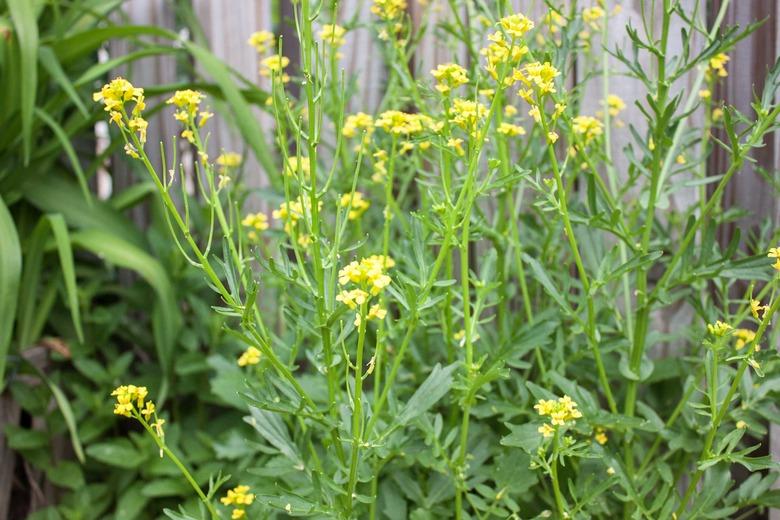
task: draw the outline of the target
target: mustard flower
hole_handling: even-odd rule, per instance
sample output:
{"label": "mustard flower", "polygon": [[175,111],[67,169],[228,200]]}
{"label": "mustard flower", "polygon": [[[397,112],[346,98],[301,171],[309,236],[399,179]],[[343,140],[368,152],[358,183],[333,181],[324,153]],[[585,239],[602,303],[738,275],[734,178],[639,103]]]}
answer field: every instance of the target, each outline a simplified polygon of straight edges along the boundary
{"label": "mustard flower", "polygon": [[357,191],[353,193],[346,193],[341,196],[339,203],[340,207],[345,208],[350,208],[347,216],[348,220],[358,220],[362,215],[370,206],[370,201],[364,198],[362,193]]}
{"label": "mustard flower", "polygon": [[344,124],[342,130],[342,135],[349,138],[355,137],[360,130],[365,133],[368,138],[374,132],[374,122],[372,117],[368,114],[359,111],[358,113],[350,115],[345,118]]}
{"label": "mustard flower", "polygon": [[242,161],[242,155],[234,152],[224,152],[217,157],[215,163],[219,168],[221,172],[226,172],[232,169],[236,168],[241,165]]}
{"label": "mustard flower", "polygon": [[268,219],[267,215],[263,213],[259,212],[257,213],[253,213],[247,214],[241,222],[244,227],[250,228],[254,231],[262,231],[267,230],[269,226]]}
{"label": "mustard flower", "polygon": [[[497,31],[487,37],[491,43],[486,47],[480,50],[480,54],[486,57],[487,62],[485,66],[486,70],[494,80],[498,80],[499,72],[499,66],[512,67],[518,65],[520,61],[529,51],[527,46],[508,41],[506,39],[503,32]],[[503,86],[509,86],[516,80],[510,74],[504,80]]]}
{"label": "mustard flower", "polygon": [[342,47],[346,42],[344,35],[347,33],[345,28],[335,24],[324,24],[320,32],[320,39],[325,43],[334,48]]}
{"label": "mustard flower", "polygon": [[278,75],[283,83],[289,82],[290,78],[283,70],[289,65],[290,61],[287,56],[273,55],[263,59],[260,63],[260,75],[267,77]]}
{"label": "mustard flower", "polygon": [[373,4],[371,8],[371,12],[380,18],[387,21],[389,20],[393,20],[401,16],[405,11],[407,7],[407,3],[406,0],[374,0]]}
{"label": "mustard flower", "polygon": [[220,499],[221,503],[227,506],[234,506],[231,516],[231,520],[238,520],[246,517],[246,507],[251,505],[254,501],[256,495],[249,493],[250,487],[245,485],[240,485],[228,491],[226,495]]}
{"label": "mustard flower", "polygon": [[608,437],[604,429],[605,428],[598,427],[595,432],[594,439],[597,443],[601,445],[605,445],[608,441]]}
{"label": "mustard flower", "polygon": [[497,130],[500,134],[505,135],[509,137],[514,137],[527,134],[526,133],[525,129],[521,126],[504,122],[502,122],[499,126]]}
{"label": "mustard flower", "polygon": [[598,6],[592,6],[594,7],[585,8],[583,11],[582,16],[584,23],[590,25],[593,29],[598,30],[600,26],[599,22],[603,19],[605,15],[605,10]]}
{"label": "mustard flower", "polygon": [[577,116],[572,121],[572,128],[575,134],[581,136],[585,145],[587,145],[595,139],[603,134],[603,125],[601,121],[591,116]]}
{"label": "mustard flower", "polygon": [[581,413],[577,408],[577,404],[569,396],[565,395],[557,400],[548,400],[540,399],[534,407],[540,416],[550,416],[550,423],[545,423],[538,428],[538,432],[542,434],[545,438],[553,436],[557,427],[573,424],[577,419],[582,417]]}
{"label": "mustard flower", "polygon": [[289,156],[286,161],[284,171],[287,176],[297,176],[300,172],[307,178],[309,177],[311,170],[310,160],[308,157],[298,156]]}
{"label": "mustard flower", "polygon": [[521,13],[517,13],[501,18],[498,23],[499,25],[506,33],[508,35],[514,39],[520,39],[524,37],[526,33],[534,28],[534,22],[529,19]]}
{"label": "mustard flower", "polygon": [[252,345],[245,350],[237,360],[237,364],[242,367],[249,365],[255,365],[259,363],[261,358],[261,351]]}
{"label": "mustard flower", "polygon": [[455,63],[439,64],[436,69],[430,70],[437,82],[436,89],[443,94],[445,94],[458,87],[469,82],[466,69]]}
{"label": "mustard flower", "polygon": [[606,100],[606,104],[608,112],[611,117],[617,117],[626,107],[626,106],[622,98],[614,94],[609,94]]}
{"label": "mustard flower", "polygon": [[[735,346],[737,350],[744,348],[744,346],[750,343],[755,339],[756,335],[755,331],[749,329],[739,328],[734,330],[733,335],[737,338]],[[756,344],[756,350],[759,350],[759,346]]]}
{"label": "mustard flower", "polygon": [[778,248],[770,248],[767,254],[767,257],[772,258],[776,260],[773,266],[774,269],[780,271],[780,247],[776,247]]}
{"label": "mustard flower", "polygon": [[[137,133],[140,143],[145,143],[148,124],[141,115],[145,107],[144,89],[134,87],[131,83],[123,78],[118,77],[102,87],[100,91],[93,93],[93,101],[104,104],[104,110],[109,113],[109,120],[124,130],[128,126],[133,133]],[[135,103],[129,113],[125,104],[131,102]],[[134,155],[128,151],[128,155]]]}
{"label": "mustard flower", "polygon": [[273,45],[275,37],[272,32],[263,30],[252,33],[247,41],[248,44],[255,48],[255,49],[259,54],[263,54]]}
{"label": "mustard flower", "polygon": [[732,329],[731,325],[728,324],[719,320],[712,324],[708,324],[707,327],[708,332],[713,335],[718,337],[722,337],[728,334]]}
{"label": "mustard flower", "polygon": [[[766,315],[770,307],[767,305],[761,305],[761,302],[759,300],[751,299],[750,302],[751,314],[756,320],[760,319],[762,320],[766,318]],[[761,316],[759,319],[759,312],[761,312]]]}
{"label": "mustard flower", "polygon": [[526,65],[521,69],[515,69],[513,75],[516,80],[522,82],[525,87],[518,92],[518,95],[530,104],[534,104],[532,95],[535,88],[540,98],[550,94],[556,93],[554,80],[561,74],[550,62],[541,63],[537,61]]}
{"label": "mustard flower", "polygon": [[448,113],[450,123],[459,127],[470,133],[472,137],[476,137],[478,124],[489,114],[489,108],[485,105],[479,102],[460,98],[455,98]]}
{"label": "mustard flower", "polygon": [[420,133],[424,130],[423,123],[425,121],[424,117],[419,114],[411,114],[396,110],[389,110],[380,114],[375,123],[376,127],[380,128],[389,133],[397,135],[405,135],[409,136]]}
{"label": "mustard flower", "polygon": [[368,289],[371,295],[376,295],[391,283],[391,279],[386,273],[386,269],[392,268],[395,264],[392,258],[381,255],[374,255],[357,261],[353,261],[338,272],[340,285],[346,285],[350,282],[364,288]]}
{"label": "mustard flower", "polygon": [[730,62],[730,57],[724,53],[720,53],[715,56],[709,60],[709,66],[707,70],[707,74],[716,73],[720,77],[725,77],[729,75],[725,67],[729,60]]}

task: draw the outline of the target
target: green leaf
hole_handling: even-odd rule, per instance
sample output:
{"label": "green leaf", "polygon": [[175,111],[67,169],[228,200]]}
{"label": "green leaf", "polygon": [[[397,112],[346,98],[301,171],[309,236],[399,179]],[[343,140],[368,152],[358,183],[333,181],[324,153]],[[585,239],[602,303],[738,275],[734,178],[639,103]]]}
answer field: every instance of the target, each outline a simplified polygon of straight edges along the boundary
{"label": "green leaf", "polygon": [[181,478],[168,478],[164,479],[157,479],[145,484],[141,490],[141,494],[145,497],[155,498],[156,497],[181,496],[185,495],[191,492],[191,489],[185,480]]}
{"label": "green leaf", "polygon": [[63,149],[69,160],[77,179],[83,195],[84,199],[88,205],[92,206],[92,197],[87,182],[86,176],[81,166],[80,161],[72,145],[69,137],[63,128],[46,112],[36,107],[35,113],[40,119],[50,127]]}
{"label": "green leaf", "polygon": [[135,271],[151,285],[157,295],[158,299],[155,309],[161,316],[153,321],[156,339],[155,344],[159,360],[167,379],[170,370],[177,337],[181,322],[181,315],[178,309],[176,299],[171,282],[164,268],[155,258],[126,240],[109,232],[97,229],[74,232],[71,237],[73,243],[94,253],[109,262]]}
{"label": "green leaf", "polygon": [[132,469],[141,466],[145,461],[146,457],[128,440],[124,438],[119,438],[108,441],[89,445],[86,451],[87,455],[105,464],[126,469]]}
{"label": "green leaf", "polygon": [[18,80],[20,91],[23,148],[24,164],[28,163],[31,149],[33,109],[35,105],[37,88],[37,56],[39,35],[35,11],[36,3],[29,0],[8,0],[7,3],[16,33],[16,39],[19,45],[20,61],[21,65],[20,76]]}
{"label": "green leaf", "polygon": [[540,263],[535,258],[531,257],[525,253],[523,253],[522,258],[530,267],[534,277],[543,287],[546,293],[563,309],[570,314],[572,313],[570,306],[562,296],[560,290],[556,288],[552,281],[549,277]]}
{"label": "green leaf", "polygon": [[141,491],[143,484],[138,482],[123,491],[117,502],[115,516],[115,520],[131,520],[139,516],[150,499],[143,495]]}
{"label": "green leaf", "polygon": [[529,423],[527,424],[517,425],[505,424],[511,430],[510,434],[501,438],[500,445],[511,447],[517,447],[529,454],[535,456],[541,442],[542,436],[538,430],[539,426],[536,424]]}
{"label": "green leaf", "polygon": [[65,460],[60,462],[55,466],[48,469],[46,473],[48,480],[61,487],[73,490],[78,489],[84,485],[84,476],[80,466],[74,462]]}
{"label": "green leaf", "polygon": [[16,315],[17,305],[22,267],[22,261],[21,248],[15,224],[3,200],[0,196],[0,251],[3,251],[0,255],[0,392],[4,387],[4,375],[8,351],[10,345],[13,325]]}
{"label": "green leaf", "polygon": [[432,371],[426,379],[414,393],[408,401],[403,409],[396,418],[393,426],[400,426],[405,424],[428,410],[445,395],[448,393],[453,383],[453,374],[458,365],[454,363],[443,368],[438,364],[434,367]]}
{"label": "green leaf", "polygon": [[293,442],[286,426],[279,415],[271,412],[254,407],[250,407],[250,416],[245,417],[244,420],[259,432],[265,440],[297,464],[301,462],[301,457],[296,446]]}
{"label": "green leaf", "polygon": [[236,86],[230,69],[218,58],[206,49],[191,42],[184,41],[184,45],[201,66],[209,73],[220,88],[226,100],[231,107],[237,125],[243,137],[252,149],[257,159],[267,174],[274,172],[275,168],[269,148],[263,137],[264,133],[252,111],[250,106],[243,97],[240,91]]}
{"label": "green leaf", "polygon": [[55,54],[50,47],[43,45],[38,50],[38,58],[42,66],[51,77],[63,90],[85,118],[89,118],[89,112],[81,98],[75,89],[74,85],[67,76],[60,64]]}
{"label": "green leaf", "polygon": [[46,432],[24,428],[11,424],[7,424],[4,430],[8,447],[15,450],[25,450],[41,448],[49,446],[50,440]]}
{"label": "green leaf", "polygon": [[69,402],[66,396],[58,386],[39,369],[30,363],[37,374],[50,390],[64,419],[71,438],[71,443],[77,458],[83,464],[85,461],[84,453],[78,433],[77,428],[76,420]]}

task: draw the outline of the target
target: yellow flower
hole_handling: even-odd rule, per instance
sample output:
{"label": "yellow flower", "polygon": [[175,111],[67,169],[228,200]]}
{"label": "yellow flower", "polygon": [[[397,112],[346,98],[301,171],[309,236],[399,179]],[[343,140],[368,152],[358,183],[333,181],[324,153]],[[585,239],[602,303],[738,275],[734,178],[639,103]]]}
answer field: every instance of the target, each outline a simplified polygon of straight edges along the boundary
{"label": "yellow flower", "polygon": [[407,5],[406,0],[374,0],[373,6],[371,8],[371,12],[386,21],[395,19],[402,15],[406,9]]}
{"label": "yellow flower", "polygon": [[344,125],[342,129],[342,135],[349,138],[354,138],[359,130],[365,133],[365,140],[366,144],[374,130],[374,122],[372,117],[368,114],[361,112],[345,117]]}
{"label": "yellow flower", "polygon": [[607,474],[611,476],[615,474],[615,469],[611,466],[607,468]]}
{"label": "yellow flower", "polygon": [[547,137],[548,142],[552,144],[556,143],[559,137],[560,136],[556,133],[557,132],[552,131],[548,132]]}
{"label": "yellow flower", "polygon": [[770,248],[767,254],[767,257],[776,259],[776,261],[773,265],[773,269],[780,271],[780,247],[776,247],[778,248]]}
{"label": "yellow flower", "polygon": [[603,445],[605,445],[608,441],[608,437],[604,429],[599,427],[600,428],[596,428],[596,432],[594,436],[594,438],[598,444]]}
{"label": "yellow flower", "polygon": [[513,77],[516,81],[520,81],[525,87],[518,91],[518,95],[530,104],[536,104],[533,95],[535,90],[540,98],[556,92],[554,79],[561,74],[550,62],[533,62],[520,69],[515,69],[513,73]]}
{"label": "yellow flower", "polygon": [[743,420],[739,420],[735,425],[737,429],[746,429],[747,427],[747,423]]}
{"label": "yellow flower", "polygon": [[436,89],[442,93],[447,93],[460,86],[469,82],[466,69],[455,63],[439,64],[436,69],[430,70],[437,82]]}
{"label": "yellow flower", "polygon": [[513,116],[516,115],[518,111],[516,107],[512,105],[508,105],[504,107],[504,116],[508,118]]}
{"label": "yellow flower", "polygon": [[136,148],[132,144],[128,143],[126,143],[124,147],[124,149],[127,155],[135,159],[140,159],[140,156]]}
{"label": "yellow flower", "polygon": [[344,36],[346,32],[346,29],[336,24],[324,24],[320,32],[320,39],[325,43],[335,48],[343,46],[346,42]]}
{"label": "yellow flower", "polygon": [[146,401],[145,406],[140,412],[145,418],[148,422],[153,415],[154,415],[155,411],[155,406],[153,402],[151,401]]}
{"label": "yellow flower", "polygon": [[728,324],[719,320],[714,324],[708,324],[707,327],[709,333],[716,336],[721,337],[725,336],[728,332],[732,330],[732,327]]}
{"label": "yellow flower", "polygon": [[361,217],[364,212],[370,207],[370,201],[364,198],[363,193],[356,191],[354,194],[350,193],[343,194],[339,202],[340,207],[345,208],[350,208],[347,216],[348,220],[356,220]]}
{"label": "yellow flower", "polygon": [[518,125],[502,122],[499,126],[498,131],[499,133],[507,136],[512,137],[518,136],[527,134],[524,128]]}
{"label": "yellow flower", "polygon": [[256,495],[249,493],[250,487],[242,484],[228,491],[226,495],[220,499],[221,503],[227,506],[235,506],[232,512],[232,520],[245,518],[245,507],[251,505],[254,501]]}
{"label": "yellow flower", "polygon": [[759,312],[762,311],[761,320],[766,319],[766,314],[770,308],[767,304],[762,306],[760,300],[751,299],[750,301],[751,313],[753,317],[757,320],[759,319]]}
{"label": "yellow flower", "polygon": [[514,39],[519,39],[523,38],[525,34],[534,28],[534,23],[521,13],[517,13],[504,17],[499,20],[499,25],[508,35]]}
{"label": "yellow flower", "polygon": [[412,114],[394,110],[390,110],[382,113],[376,121],[375,125],[380,128],[389,133],[397,135],[405,135],[409,136],[420,133],[424,130],[423,122],[427,120],[419,114]]}
{"label": "yellow flower", "polygon": [[541,114],[539,109],[538,106],[532,106],[529,110],[528,115],[532,117],[536,123],[541,123]]}
{"label": "yellow flower", "polygon": [[249,365],[255,365],[259,363],[261,358],[261,351],[252,345],[245,350],[237,360],[237,364],[242,367]]}
{"label": "yellow flower", "polygon": [[616,117],[624,110],[626,106],[623,100],[618,96],[614,94],[609,94],[606,101],[607,109],[611,117]]}
{"label": "yellow flower", "polygon": [[559,32],[561,28],[567,25],[567,19],[559,13],[551,9],[543,18],[543,22],[548,26],[551,33],[555,34]]}
{"label": "yellow flower", "polygon": [[[382,320],[386,317],[387,311],[378,304],[373,304],[370,308],[366,316],[367,321],[374,320]],[[360,313],[357,313],[355,317],[354,324],[356,327],[360,326],[361,320]]]}
{"label": "yellow flower", "polygon": [[710,99],[711,95],[711,91],[708,89],[701,89],[698,94],[700,98],[705,100]]}
{"label": "yellow flower", "polygon": [[755,339],[756,335],[755,331],[749,329],[739,328],[735,329],[733,334],[737,339],[735,347],[738,350],[742,349],[746,345],[750,343]]}
{"label": "yellow flower", "polygon": [[173,96],[166,101],[166,104],[173,104],[179,109],[175,116],[177,120],[185,122],[194,119],[199,108],[200,104],[205,97],[202,93],[189,89],[175,91]]}
{"label": "yellow flower", "polygon": [[709,60],[709,67],[707,73],[716,72],[719,77],[725,77],[729,75],[725,68],[726,64],[730,60],[729,56],[724,53],[720,53],[715,56]]}
{"label": "yellow flower", "polygon": [[261,212],[256,213],[251,213],[246,215],[242,221],[242,225],[253,229],[257,231],[262,231],[267,230],[269,226],[268,222],[268,218],[266,214]]}
{"label": "yellow flower", "polygon": [[242,155],[234,152],[224,152],[217,157],[215,163],[220,167],[220,171],[226,171],[230,169],[236,168],[241,165],[242,161]]}
{"label": "yellow flower", "polygon": [[688,162],[683,154],[679,154],[676,158],[676,163],[680,165],[684,165]]}
{"label": "yellow flower", "polygon": [[577,404],[569,396],[565,395],[557,400],[548,400],[540,399],[534,407],[540,416],[549,416],[551,420],[551,424],[555,426],[562,426],[569,422],[573,423],[577,419],[582,417],[581,413],[577,408]]}
{"label": "yellow flower", "polygon": [[447,142],[447,146],[453,149],[457,155],[461,156],[465,155],[465,151],[462,145],[463,139],[459,138],[450,138]]}
{"label": "yellow flower", "polygon": [[135,103],[131,113],[134,117],[139,116],[145,106],[144,90],[133,86],[130,82],[121,77],[117,77],[109,83],[103,86],[100,91],[93,93],[93,101],[100,102],[104,105],[104,110],[110,113],[113,122],[117,122],[117,115],[121,120],[121,113],[125,103],[131,101]]}
{"label": "yellow flower", "polygon": [[[114,390],[111,394],[116,400],[114,411],[115,414],[131,417],[134,409],[141,411],[144,405],[144,401],[148,394],[147,388],[143,386],[127,385],[121,385]],[[151,402],[151,413],[154,414],[154,406]]]}
{"label": "yellow flower", "polygon": [[391,279],[386,273],[386,269],[392,268],[395,264],[392,258],[381,255],[374,255],[357,261],[353,261],[339,271],[339,281],[340,285],[346,285],[350,282],[368,290],[372,295],[376,295],[391,283]]}
{"label": "yellow flower", "polygon": [[353,310],[357,308],[357,306],[362,305],[367,302],[370,296],[367,292],[360,289],[354,289],[352,290],[343,290],[338,294],[337,294],[335,299],[348,307],[349,309]]}
{"label": "yellow flower", "polygon": [[310,159],[307,157],[293,156],[289,156],[286,161],[285,168],[284,170],[286,175],[291,176],[296,176],[300,173],[302,173],[304,177],[309,177],[311,170]]}
{"label": "yellow flower", "polygon": [[265,31],[259,31],[252,33],[247,41],[248,44],[255,48],[257,52],[261,54],[266,52],[270,47],[273,43],[274,39],[274,35],[272,32],[263,30]]}
{"label": "yellow flower", "polygon": [[577,116],[572,121],[572,128],[575,134],[582,136],[583,140],[586,145],[603,134],[603,125],[601,121],[591,116]]}
{"label": "yellow flower", "polygon": [[[514,66],[518,64],[523,56],[529,52],[527,45],[520,45],[506,40],[503,32],[498,31],[488,36],[488,40],[492,43],[480,50],[480,54],[486,57],[487,63],[485,67],[487,71],[493,79],[497,80],[499,75],[499,66],[503,64],[508,72],[508,67]],[[504,79],[504,86],[509,86],[516,79],[510,75]]]}
{"label": "yellow flower", "polygon": [[480,102],[459,98],[455,98],[449,112],[449,119],[451,123],[467,131],[474,137],[476,137],[478,124],[486,117],[489,112],[489,108]]}
{"label": "yellow flower", "polygon": [[288,66],[290,61],[288,57],[277,55],[273,55],[263,59],[260,63],[261,67],[260,71],[260,75],[268,77],[276,75],[279,75],[282,82],[287,83],[290,79],[288,75],[283,70]]}
{"label": "yellow flower", "polygon": [[599,22],[603,19],[605,15],[605,11],[601,7],[597,6],[592,6],[594,7],[585,8],[582,13],[583,21],[588,24],[594,29],[599,29]]}
{"label": "yellow flower", "polygon": [[545,438],[549,438],[553,436],[555,431],[555,429],[548,423],[543,423],[540,427],[539,425],[538,432]]}

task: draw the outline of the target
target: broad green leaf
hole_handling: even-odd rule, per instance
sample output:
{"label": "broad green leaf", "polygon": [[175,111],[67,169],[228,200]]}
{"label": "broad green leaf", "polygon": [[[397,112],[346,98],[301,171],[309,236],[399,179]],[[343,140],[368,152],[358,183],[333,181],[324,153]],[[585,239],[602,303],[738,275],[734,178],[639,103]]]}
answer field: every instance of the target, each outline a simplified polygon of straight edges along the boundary
{"label": "broad green leaf", "polygon": [[500,445],[511,447],[517,447],[529,454],[535,456],[538,448],[541,443],[542,435],[538,432],[539,424],[528,423],[528,424],[517,425],[505,424],[510,430],[510,434],[501,438]]}
{"label": "broad green leaf", "polygon": [[72,461],[65,460],[60,462],[55,466],[50,468],[46,471],[46,475],[49,480],[60,487],[75,490],[84,485],[84,476],[80,466]]}
{"label": "broad green leaf", "polygon": [[35,11],[36,7],[35,2],[28,0],[7,0],[7,3],[16,34],[16,39],[19,46],[21,70],[18,80],[20,91],[23,149],[24,161],[26,165],[29,160],[31,148],[33,111],[35,105],[37,88],[37,68],[38,62],[37,57],[39,37],[37,21]]}
{"label": "broad green leaf", "polygon": [[152,256],[119,236],[99,229],[91,229],[77,232],[72,234],[73,243],[94,253],[109,262],[135,271],[150,284],[157,294],[158,300],[155,310],[160,313],[160,319],[154,320],[155,329],[159,329],[159,341],[155,342],[159,360],[165,374],[170,372],[174,349],[181,322],[181,315],[178,309],[175,296],[171,282],[163,266]]}
{"label": "broad green leaf", "polygon": [[433,369],[431,373],[415,392],[398,415],[394,423],[396,427],[407,423],[416,417],[424,413],[440,400],[443,396],[447,394],[452,386],[453,382],[453,374],[458,365],[454,363],[443,368],[438,363]]}
{"label": "broad green leaf", "polygon": [[87,447],[86,453],[91,457],[105,464],[122,468],[129,469],[137,468],[143,464],[147,457],[134,446],[128,439],[122,438],[117,438],[105,442],[93,444]]}
{"label": "broad green leaf", "polygon": [[16,316],[17,304],[22,268],[22,261],[21,248],[15,224],[2,198],[0,198],[0,392],[4,387],[4,375],[7,357],[12,335],[13,324]]}
{"label": "broad green leaf", "polygon": [[115,516],[115,520],[131,520],[139,516],[150,499],[141,493],[143,485],[140,481],[123,490],[117,502]]}
{"label": "broad green leaf", "polygon": [[560,290],[555,286],[540,263],[534,258],[523,252],[522,257],[523,261],[528,264],[531,268],[532,273],[534,277],[542,286],[547,294],[563,309],[568,313],[573,313],[569,305],[563,297]]}
{"label": "broad green leaf", "polygon": [[297,464],[302,460],[297,448],[291,438],[287,427],[279,415],[271,412],[254,407],[250,407],[250,416],[246,416],[244,420],[259,432],[265,440]]}

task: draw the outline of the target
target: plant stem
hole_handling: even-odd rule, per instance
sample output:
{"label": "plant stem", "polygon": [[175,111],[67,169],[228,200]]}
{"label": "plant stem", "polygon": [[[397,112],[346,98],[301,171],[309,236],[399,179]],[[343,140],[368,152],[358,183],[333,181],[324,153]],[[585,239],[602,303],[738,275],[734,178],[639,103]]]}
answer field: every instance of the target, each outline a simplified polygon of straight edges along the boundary
{"label": "plant stem", "polygon": [[352,423],[352,444],[347,494],[348,513],[351,515],[354,501],[354,494],[356,486],[360,447],[363,441],[362,432],[363,417],[362,416],[362,388],[363,378],[362,374],[363,364],[363,353],[365,340],[367,320],[367,303],[363,303],[360,307],[360,321],[358,329],[358,337],[355,368]]}
{"label": "plant stem", "polygon": [[553,441],[553,448],[551,470],[551,478],[553,489],[554,498],[559,519],[567,518],[565,508],[563,497],[560,488],[558,473],[559,440],[559,431],[556,426]]}

